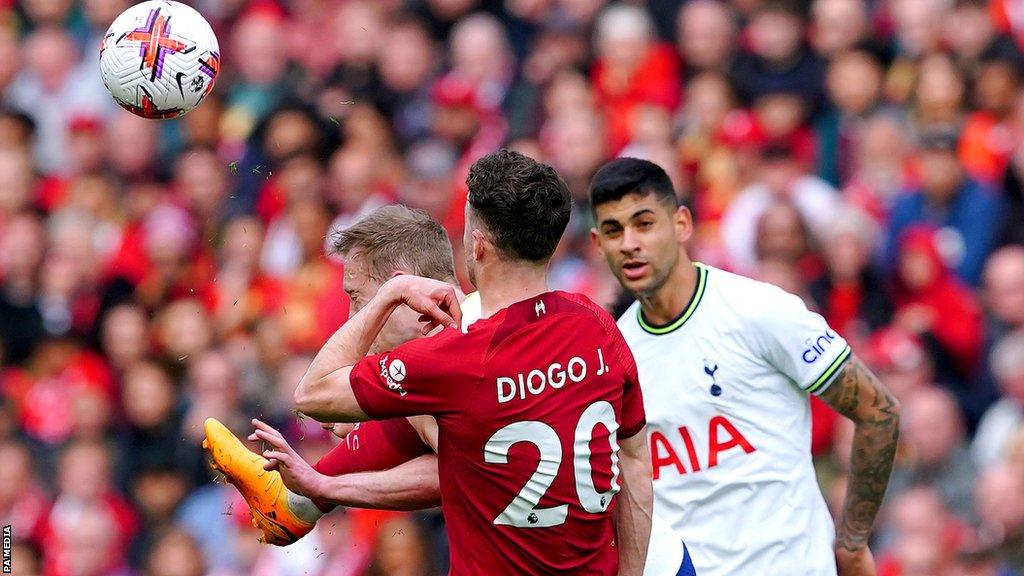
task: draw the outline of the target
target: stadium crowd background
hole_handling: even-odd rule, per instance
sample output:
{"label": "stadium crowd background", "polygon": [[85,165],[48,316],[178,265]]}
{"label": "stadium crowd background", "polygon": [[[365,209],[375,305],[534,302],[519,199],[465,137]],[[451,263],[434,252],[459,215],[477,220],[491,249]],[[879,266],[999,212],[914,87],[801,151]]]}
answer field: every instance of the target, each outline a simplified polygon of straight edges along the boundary
{"label": "stadium crowd background", "polygon": [[[439,513],[335,512],[310,536],[285,550],[261,546],[233,489],[213,482],[200,448],[202,419],[214,415],[241,433],[255,414],[282,426],[312,459],[331,447],[331,436],[290,411],[291,391],[320,343],[347,317],[342,265],[325,252],[325,236],[376,207],[396,201],[426,210],[444,223],[459,247],[465,173],[473,159],[504,144],[556,166],[576,195],[577,211],[551,270],[552,286],[582,292],[618,311],[626,300],[588,239],[587,181],[601,163],[620,154],[646,157],[664,166],[697,216],[692,250],[699,260],[776,283],[801,296],[847,337],[904,404],[902,446],[874,544],[882,576],[1024,575],[1024,4],[1013,0],[732,0],[662,0],[612,4],[597,0],[295,0],[291,2],[202,0],[194,4],[212,23],[222,44],[223,70],[212,96],[182,120],[159,122],[138,119],[114,106],[98,78],[98,39],[127,0],[0,0],[0,521],[14,526],[14,573],[54,576],[443,575],[446,547]],[[851,428],[815,403],[814,446],[824,490],[834,510],[841,496]]]}

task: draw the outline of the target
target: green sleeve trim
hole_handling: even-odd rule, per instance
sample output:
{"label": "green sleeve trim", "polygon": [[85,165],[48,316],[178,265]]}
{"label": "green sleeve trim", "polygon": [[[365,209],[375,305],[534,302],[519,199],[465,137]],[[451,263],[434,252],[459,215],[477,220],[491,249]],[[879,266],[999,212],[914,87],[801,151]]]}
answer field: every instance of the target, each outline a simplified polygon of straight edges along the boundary
{"label": "green sleeve trim", "polygon": [[853,352],[848,344],[840,354],[829,366],[806,390],[809,393],[814,394],[833,378],[838,372],[844,363],[848,360]]}

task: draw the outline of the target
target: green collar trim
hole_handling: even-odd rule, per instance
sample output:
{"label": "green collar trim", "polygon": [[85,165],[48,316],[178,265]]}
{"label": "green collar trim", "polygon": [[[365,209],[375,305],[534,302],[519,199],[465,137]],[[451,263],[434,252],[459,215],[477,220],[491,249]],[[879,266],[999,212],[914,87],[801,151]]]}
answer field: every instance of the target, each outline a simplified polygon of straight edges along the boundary
{"label": "green collar trim", "polygon": [[646,332],[653,335],[664,335],[672,332],[683,326],[695,312],[699,305],[705,292],[708,274],[708,269],[703,264],[697,263],[693,263],[698,273],[698,278],[696,288],[688,304],[680,315],[665,325],[654,325],[647,322],[643,315],[642,308],[638,306],[637,317],[640,327]]}

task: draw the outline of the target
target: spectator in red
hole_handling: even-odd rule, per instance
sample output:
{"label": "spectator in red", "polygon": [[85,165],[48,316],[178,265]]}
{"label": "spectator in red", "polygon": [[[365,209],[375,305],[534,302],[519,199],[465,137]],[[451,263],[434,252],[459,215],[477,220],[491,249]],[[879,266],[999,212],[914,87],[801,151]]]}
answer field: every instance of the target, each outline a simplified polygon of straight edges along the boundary
{"label": "spectator in red", "polygon": [[990,59],[979,62],[973,94],[977,109],[967,117],[959,145],[959,155],[966,172],[974,178],[987,184],[998,183],[1006,172],[1014,149],[1021,141],[1020,127],[1016,125],[1014,114],[1021,84],[1020,70],[1017,64],[1005,59]]}
{"label": "spectator in red", "polygon": [[939,374],[947,371],[961,381],[973,373],[981,354],[983,322],[980,307],[967,287],[956,278],[943,259],[940,252],[941,235],[932,228],[921,226],[908,228],[901,236],[896,264],[895,300],[896,308],[893,324],[921,338],[935,359]]}
{"label": "spectator in red", "polygon": [[649,15],[643,8],[627,5],[615,5],[603,12],[597,22],[596,43],[597,58],[592,73],[592,81],[597,99],[603,110],[608,128],[608,142],[611,151],[616,152],[628,143],[635,112],[638,106],[645,104],[661,106],[671,111],[675,109],[680,99],[680,79],[676,55],[670,46],[657,42]]}
{"label": "spectator in red", "polygon": [[750,156],[753,119],[750,113],[739,108],[733,91],[725,75],[713,71],[694,76],[686,86],[687,100],[678,119],[681,132],[677,145],[680,162],[685,178],[691,182],[694,211],[701,216],[695,220],[695,233],[701,261],[718,266],[727,261],[719,231],[723,214],[740,189],[742,182],[741,168],[743,164],[740,156]]}
{"label": "spectator in red", "polygon": [[[280,174],[289,160],[299,156],[309,155],[317,159],[329,156],[336,142],[337,135],[328,131],[327,126],[335,127],[318,117],[312,107],[299,102],[289,102],[277,108],[258,126],[246,145],[244,153],[239,161],[228,164],[228,170],[234,173],[234,187],[227,201],[225,216],[231,217],[256,213],[268,224],[281,213],[290,199],[289,192],[280,181]],[[347,106],[350,114],[355,112],[354,106]],[[315,194],[317,190],[306,190],[307,194]],[[333,122],[341,122],[336,117]]]}
{"label": "spectator in red", "polygon": [[449,213],[442,223],[448,229],[462,229],[465,196],[468,191],[464,184],[471,163],[503,144],[509,130],[508,123],[493,102],[489,102],[472,81],[454,72],[450,72],[435,82],[430,90],[434,106],[433,132],[451,144],[459,154],[458,166],[454,174],[455,183],[459,191]]}
{"label": "spectator in red", "polygon": [[72,339],[62,338],[50,338],[42,343],[23,369],[13,369],[8,371],[3,381],[3,393],[13,401],[18,410],[20,425],[30,437],[49,447],[56,447],[71,437],[74,431],[74,402],[84,391],[91,391],[110,396],[113,392],[113,382],[108,368],[102,358],[94,353],[86,350]]}
{"label": "spectator in red", "polygon": [[26,446],[20,443],[10,441],[0,444],[0,461],[4,462],[0,469],[0,521],[3,525],[12,526],[13,539],[29,541],[38,546],[42,546],[45,529],[45,523],[49,510],[49,502],[43,487],[40,482],[33,464],[33,458]]}
{"label": "spectator in red", "polygon": [[812,112],[809,100],[797,90],[771,88],[753,93],[752,109],[754,122],[754,130],[762,141],[768,144],[789,148],[802,168],[809,172],[815,170],[818,161],[819,135],[813,130],[810,120]]}
{"label": "spectator in red", "polygon": [[61,455],[58,477],[58,494],[48,519],[48,534],[43,546],[48,576],[77,576],[81,574],[100,576],[114,574],[125,565],[127,546],[138,527],[138,520],[135,512],[123,497],[114,490],[112,468],[114,464],[110,450],[103,444],[91,442],[78,442],[70,444]]}
{"label": "spectator in red", "polygon": [[348,300],[343,294],[343,266],[338,262],[327,258],[324,248],[324,242],[329,230],[328,214],[321,202],[311,199],[305,199],[294,203],[281,218],[294,233],[293,243],[298,255],[296,263],[282,279],[282,296],[281,307],[277,314],[282,324],[289,344],[294,351],[312,351],[329,338],[348,316]]}
{"label": "spectator in red", "polygon": [[918,391],[934,384],[934,371],[932,362],[919,338],[897,327],[887,327],[878,331],[864,344],[859,353],[875,374],[898,399],[907,398]]}
{"label": "spectator in red", "polygon": [[283,294],[280,280],[267,275],[258,264],[264,240],[264,226],[258,218],[247,216],[233,218],[225,225],[218,255],[219,264],[216,281],[209,288],[208,292],[213,300],[207,306],[213,311],[218,334],[225,340],[245,332],[255,325],[259,318],[277,311],[281,306]]}
{"label": "spectator in red", "polygon": [[107,306],[117,304],[133,298],[146,309],[153,311],[174,299],[197,296],[212,280],[215,268],[207,245],[200,243],[196,220],[185,210],[168,202],[153,207],[142,220],[123,236],[121,248],[112,265],[112,279],[106,287],[104,301]]}
{"label": "spectator in red", "polygon": [[478,106],[490,110],[498,110],[508,122],[510,139],[528,135],[531,127],[535,129],[537,125],[532,120],[536,90],[519,80],[516,67],[516,60],[509,43],[507,30],[496,16],[477,12],[461,20],[451,31],[450,43],[451,72],[466,80],[473,86]]}

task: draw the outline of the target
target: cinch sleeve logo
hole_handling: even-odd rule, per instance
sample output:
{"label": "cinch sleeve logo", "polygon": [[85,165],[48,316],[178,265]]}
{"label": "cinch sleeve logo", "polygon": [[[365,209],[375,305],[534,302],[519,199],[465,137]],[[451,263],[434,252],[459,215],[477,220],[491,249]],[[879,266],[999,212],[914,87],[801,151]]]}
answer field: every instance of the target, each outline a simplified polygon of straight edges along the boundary
{"label": "cinch sleeve logo", "polygon": [[803,361],[808,364],[812,364],[818,360],[831,345],[838,335],[828,327],[823,333],[815,338],[809,338],[803,343],[806,347],[802,354]]}

